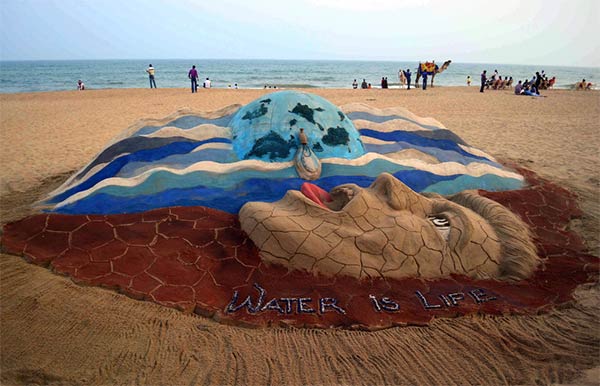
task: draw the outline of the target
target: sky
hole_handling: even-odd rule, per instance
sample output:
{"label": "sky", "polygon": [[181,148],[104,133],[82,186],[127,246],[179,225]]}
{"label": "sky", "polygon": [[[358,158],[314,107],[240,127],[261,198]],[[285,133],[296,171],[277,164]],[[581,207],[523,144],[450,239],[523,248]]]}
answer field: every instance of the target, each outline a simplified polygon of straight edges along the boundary
{"label": "sky", "polygon": [[470,0],[129,0],[0,0],[0,60],[157,59],[293,59],[414,61],[419,60],[451,60],[464,63],[532,64],[600,67],[600,0]]}

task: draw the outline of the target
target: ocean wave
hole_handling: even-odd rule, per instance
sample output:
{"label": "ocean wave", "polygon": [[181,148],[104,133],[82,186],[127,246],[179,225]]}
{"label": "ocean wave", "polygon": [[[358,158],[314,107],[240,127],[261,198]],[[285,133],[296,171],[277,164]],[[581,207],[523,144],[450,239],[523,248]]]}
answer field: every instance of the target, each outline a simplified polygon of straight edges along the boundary
{"label": "ocean wave", "polygon": [[291,88],[304,89],[319,88],[319,86],[311,84],[276,84],[277,88]]}

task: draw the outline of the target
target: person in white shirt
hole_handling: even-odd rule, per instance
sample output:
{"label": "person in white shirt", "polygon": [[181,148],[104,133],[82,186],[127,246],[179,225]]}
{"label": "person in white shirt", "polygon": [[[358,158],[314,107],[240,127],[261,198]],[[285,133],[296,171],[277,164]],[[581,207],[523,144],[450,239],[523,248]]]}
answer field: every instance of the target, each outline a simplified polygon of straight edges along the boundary
{"label": "person in white shirt", "polygon": [[149,78],[150,88],[158,88],[156,87],[155,76],[155,70],[151,63],[149,66],[146,70],[147,74],[148,72]]}
{"label": "person in white shirt", "polygon": [[206,88],[211,88],[211,82],[208,77],[207,79],[206,77],[206,79],[203,84],[203,87]]}

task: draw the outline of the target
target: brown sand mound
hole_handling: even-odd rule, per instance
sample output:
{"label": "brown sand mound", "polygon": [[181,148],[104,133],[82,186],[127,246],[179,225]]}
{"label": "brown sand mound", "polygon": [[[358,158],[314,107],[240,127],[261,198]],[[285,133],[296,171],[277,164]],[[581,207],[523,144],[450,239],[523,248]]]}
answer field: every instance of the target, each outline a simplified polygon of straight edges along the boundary
{"label": "brown sand mound", "polygon": [[[546,384],[555,382],[581,384],[580,371],[598,366],[600,345],[598,288],[579,288],[576,302],[560,310],[539,316],[476,317],[438,321],[428,328],[396,328],[375,332],[316,330],[248,329],[219,325],[209,320],[145,302],[139,302],[100,288],[82,287],[65,278],[11,256],[0,257],[0,378],[3,384],[253,384]],[[513,96],[510,90],[480,94],[477,88],[435,88],[427,91],[375,90],[315,90],[318,94],[339,105],[354,102],[365,102],[375,107],[403,106],[421,116],[434,116],[469,143],[503,159],[512,159],[555,182],[563,183],[579,195],[579,204],[585,213],[581,221],[570,224],[580,232],[596,256],[600,234],[600,204],[598,187],[600,92],[547,91],[548,98],[533,99]],[[23,218],[35,196],[29,190],[37,185],[41,194],[53,188],[40,184],[43,179],[80,168],[110,139],[142,117],[160,117],[184,107],[210,111],[235,103],[244,104],[265,93],[261,90],[212,90],[192,95],[184,90],[121,90],[1,95],[0,134],[1,223]],[[598,384],[597,369],[588,373],[587,380]]]}

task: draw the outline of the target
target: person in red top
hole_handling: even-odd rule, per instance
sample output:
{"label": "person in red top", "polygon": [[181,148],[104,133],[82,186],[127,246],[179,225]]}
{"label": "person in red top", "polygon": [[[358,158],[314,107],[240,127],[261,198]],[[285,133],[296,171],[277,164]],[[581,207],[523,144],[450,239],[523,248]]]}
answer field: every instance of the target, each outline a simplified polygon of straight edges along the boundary
{"label": "person in red top", "polygon": [[195,64],[194,66],[193,64],[192,69],[190,69],[188,73],[188,77],[191,81],[191,89],[192,93],[193,93],[197,92],[197,88],[198,74]]}

